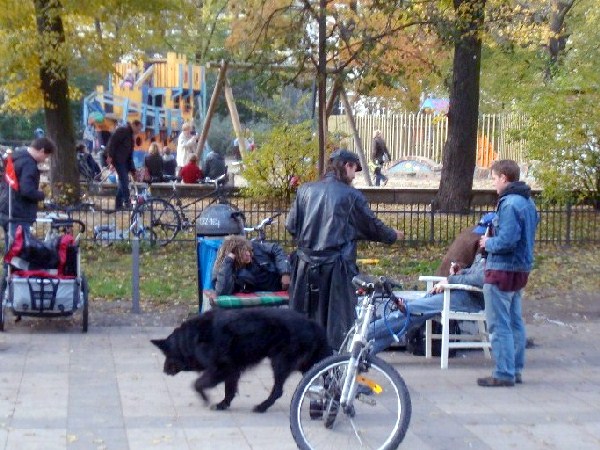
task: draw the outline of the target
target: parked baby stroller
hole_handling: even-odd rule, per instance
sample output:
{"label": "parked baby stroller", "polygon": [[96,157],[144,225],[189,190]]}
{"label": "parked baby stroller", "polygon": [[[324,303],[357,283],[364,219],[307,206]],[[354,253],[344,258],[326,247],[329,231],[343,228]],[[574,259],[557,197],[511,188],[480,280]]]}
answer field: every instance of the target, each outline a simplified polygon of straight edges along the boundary
{"label": "parked baby stroller", "polygon": [[[84,223],[76,219],[51,217],[36,220],[45,224],[48,228],[45,239],[41,241],[30,235],[19,225],[14,232],[14,236],[10,236],[10,243],[3,262],[8,263],[7,284],[0,308],[0,331],[4,331],[4,321],[9,310],[15,315],[18,322],[22,316],[45,317],[61,317],[73,315],[77,310],[82,309],[82,332],[88,332],[88,288],[87,281],[81,270],[79,238],[85,230]],[[77,236],[72,235],[74,226],[80,228]]]}

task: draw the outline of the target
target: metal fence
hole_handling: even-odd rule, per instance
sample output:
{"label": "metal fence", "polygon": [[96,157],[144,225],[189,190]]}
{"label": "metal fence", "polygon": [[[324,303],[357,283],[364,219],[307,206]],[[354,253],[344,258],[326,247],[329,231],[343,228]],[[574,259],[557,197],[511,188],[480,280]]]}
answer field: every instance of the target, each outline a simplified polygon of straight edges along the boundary
{"label": "metal fence", "polygon": [[[486,212],[495,210],[495,205],[477,207],[468,213],[445,213],[433,211],[430,204],[401,204],[371,203],[370,206],[377,216],[387,224],[404,232],[406,243],[410,245],[433,244],[448,244],[464,228],[476,225],[480,217]],[[539,205],[540,222],[537,230],[536,241],[562,245],[596,243],[600,243],[600,212],[587,205]],[[267,229],[267,239],[278,241],[285,245],[292,245],[291,236],[285,231],[285,221],[290,206],[284,202],[259,202],[233,194],[230,199],[231,203],[245,214],[247,225],[255,225],[265,218],[280,212],[284,213]],[[84,240],[93,241],[93,231],[95,226],[110,225],[121,231],[129,229],[130,213],[126,211],[120,211],[107,214],[102,210],[102,206],[108,204],[105,197],[104,202],[98,201],[99,209],[94,211],[77,211],[72,213],[74,217],[83,221],[87,226]],[[210,199],[206,199],[190,206],[185,212],[188,219],[198,216],[204,208],[208,206]],[[176,241],[193,241],[195,237],[194,228],[178,233]],[[115,234],[115,241],[130,241],[126,230],[123,235]]]}
{"label": "metal fence", "polygon": [[[440,164],[442,163],[443,147],[446,141],[448,132],[448,119],[446,115],[435,116],[431,114],[417,113],[403,113],[391,115],[368,115],[355,117],[356,127],[365,151],[369,154],[375,130],[381,130],[392,155],[392,162],[407,157],[414,157],[425,158]],[[513,113],[502,114],[483,114],[479,116],[477,147],[477,166],[487,168],[494,159],[512,159],[525,164],[524,153],[526,142],[522,139],[510,139],[510,132],[524,128],[524,116]],[[344,115],[330,116],[328,124],[329,130],[334,133],[339,132],[349,136],[346,143],[350,150],[356,151],[354,141],[347,117]]]}

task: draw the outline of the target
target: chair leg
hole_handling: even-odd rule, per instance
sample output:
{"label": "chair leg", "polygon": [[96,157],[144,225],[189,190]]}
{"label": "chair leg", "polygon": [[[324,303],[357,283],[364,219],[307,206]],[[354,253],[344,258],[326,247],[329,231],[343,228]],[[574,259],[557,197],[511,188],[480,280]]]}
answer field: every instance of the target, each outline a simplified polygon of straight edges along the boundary
{"label": "chair leg", "polygon": [[450,290],[445,288],[444,293],[444,305],[442,313],[442,334],[441,357],[441,369],[448,369],[449,347],[449,316],[450,294]]}
{"label": "chair leg", "polygon": [[433,344],[432,339],[433,341],[432,332],[432,319],[430,319],[426,321],[425,330],[425,357],[428,358],[432,358],[432,346]]}
{"label": "chair leg", "polygon": [[[487,331],[486,323],[485,322],[480,320],[481,321],[477,321],[480,337],[481,335],[481,340],[484,342],[489,342],[489,335]],[[491,359],[491,356],[490,351],[488,347],[484,347],[483,349],[485,357],[488,359]]]}

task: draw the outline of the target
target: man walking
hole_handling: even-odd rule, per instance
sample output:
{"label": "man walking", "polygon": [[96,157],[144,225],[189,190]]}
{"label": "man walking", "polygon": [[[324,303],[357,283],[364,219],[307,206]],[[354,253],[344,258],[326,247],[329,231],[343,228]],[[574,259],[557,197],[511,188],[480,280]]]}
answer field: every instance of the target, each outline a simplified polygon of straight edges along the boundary
{"label": "man walking", "polygon": [[356,263],[357,241],[362,240],[378,241],[390,244],[403,237],[403,233],[387,226],[371,211],[363,194],[351,186],[356,172],[362,170],[358,156],[348,150],[338,150],[330,155],[325,175],[321,181],[305,184],[300,187],[287,219],[286,228],[295,239],[298,247],[292,260],[292,272],[290,291],[290,307],[307,315],[325,327],[330,344],[336,349],[340,346],[347,332],[354,322],[357,301],[352,279],[358,272]]}
{"label": "man walking", "polygon": [[136,135],[142,131],[142,124],[138,119],[134,121],[118,128],[110,138],[106,148],[106,153],[110,159],[109,163],[113,165],[117,173],[118,179],[118,185],[115,204],[115,209],[123,209],[123,207],[130,207],[129,192],[129,181],[128,177],[129,173],[135,174],[135,167],[133,159],[134,141]]}
{"label": "man walking", "polygon": [[382,181],[384,187],[387,183],[388,179],[382,172],[384,163],[390,162],[391,156],[382,135],[380,130],[376,130],[372,145],[371,158],[375,166],[374,172],[375,176],[375,185],[379,186]]}
{"label": "man walking", "polygon": [[522,290],[526,285],[533,262],[533,248],[538,217],[534,201],[530,198],[531,188],[520,180],[520,170],[516,162],[511,160],[501,160],[493,163],[491,169],[493,185],[499,195],[497,210],[497,217],[493,222],[493,229],[481,238],[479,246],[488,252],[483,290],[484,294],[486,316],[495,363],[495,368],[491,377],[478,378],[478,385],[486,387],[509,386],[522,382],[522,373],[525,357],[526,333],[525,326],[522,316]]}

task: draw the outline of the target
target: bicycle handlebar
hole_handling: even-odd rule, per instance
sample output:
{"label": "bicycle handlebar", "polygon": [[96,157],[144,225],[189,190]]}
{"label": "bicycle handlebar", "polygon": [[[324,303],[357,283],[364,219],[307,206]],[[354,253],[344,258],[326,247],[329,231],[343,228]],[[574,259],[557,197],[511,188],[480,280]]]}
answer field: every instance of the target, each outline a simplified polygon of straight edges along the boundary
{"label": "bicycle handlebar", "polygon": [[260,231],[264,230],[264,229],[267,225],[271,225],[275,219],[281,215],[282,215],[282,212],[279,212],[268,218],[263,219],[258,225],[249,227],[244,227],[244,232]]}
{"label": "bicycle handlebar", "polygon": [[403,284],[400,282],[393,279],[382,276],[377,278],[366,275],[358,275],[352,278],[352,282],[356,287],[364,289],[366,292],[370,293],[376,290],[381,289],[385,295],[392,297],[393,296],[393,288],[402,288]]}

